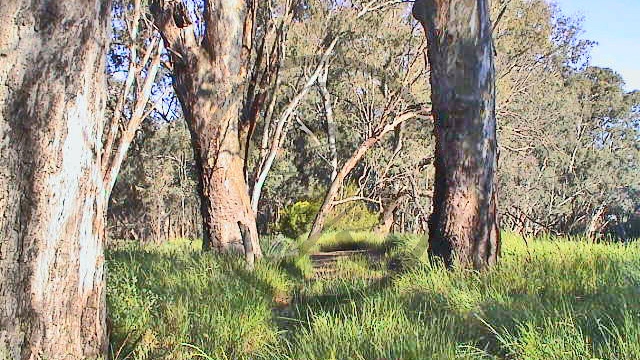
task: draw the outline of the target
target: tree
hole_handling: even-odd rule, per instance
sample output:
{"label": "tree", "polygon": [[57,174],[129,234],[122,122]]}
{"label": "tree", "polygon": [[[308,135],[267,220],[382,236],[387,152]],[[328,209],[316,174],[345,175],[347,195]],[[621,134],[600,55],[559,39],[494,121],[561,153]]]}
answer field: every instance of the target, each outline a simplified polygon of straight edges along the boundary
{"label": "tree", "polygon": [[184,122],[176,120],[166,124],[147,121],[143,126],[132,146],[118,176],[118,180],[111,196],[107,215],[108,225],[108,235],[113,239],[135,239],[143,243],[161,243],[174,238],[201,238],[202,225],[196,183],[195,169],[189,133]]}
{"label": "tree", "polygon": [[457,265],[482,269],[497,263],[500,247],[500,238],[496,208],[496,188],[497,150],[495,108],[495,84],[492,31],[487,0],[419,0],[414,4],[413,13],[425,29],[428,41],[428,56],[431,67],[431,85],[436,146],[435,155],[435,180],[433,202],[433,212],[429,220],[430,254],[441,257],[448,266]]}
{"label": "tree", "polygon": [[312,75],[306,81],[302,87],[285,107],[272,132],[267,126],[263,130],[262,144],[270,142],[266,139],[271,138],[269,147],[263,147],[263,153],[259,165],[256,167],[257,173],[252,192],[251,203],[253,211],[257,213],[262,190],[272,166],[283,142],[286,137],[286,127],[291,118],[295,115],[296,109],[318,79],[324,70],[324,64],[328,59],[332,52],[337,42],[337,38],[332,40],[323,53]]}
{"label": "tree", "polygon": [[81,359],[102,357],[106,349],[104,260],[103,253],[104,229],[104,188],[101,174],[102,130],[104,126],[105,83],[104,68],[110,8],[110,1],[18,1],[3,1],[0,7],[0,59],[0,214],[0,304],[0,358],[25,359]]}
{"label": "tree", "polygon": [[196,22],[191,19],[186,5],[180,1],[151,1],[151,8],[155,22],[171,55],[174,78],[174,89],[180,101],[190,131],[199,178],[198,188],[201,199],[201,211],[203,219],[203,245],[205,249],[213,248],[219,251],[244,251],[240,224],[247,228],[256,256],[261,256],[255,217],[251,208],[244,168],[246,138],[249,124],[241,116],[247,63],[251,48],[254,9],[251,2],[243,0],[212,0],[203,2],[202,18]]}
{"label": "tree", "polygon": [[624,235],[620,225],[632,216],[637,206],[634,195],[638,186],[637,164],[638,152],[634,144],[637,138],[629,95],[624,92],[622,78],[610,70],[588,66],[588,51],[592,42],[580,38],[580,21],[566,17],[556,8],[544,1],[505,0],[495,3],[494,13],[500,13],[500,20],[493,31],[496,40],[497,98],[497,115],[501,157],[499,176],[502,226],[527,236],[540,233],[567,234],[586,233],[595,239],[604,233]]}
{"label": "tree", "polygon": [[[131,11],[128,3],[119,1],[115,6],[121,15],[117,22],[115,14],[112,23],[114,23],[113,42],[120,41],[125,43],[123,50],[114,45],[110,52],[110,65],[112,72],[124,70],[127,74],[124,83],[119,86],[112,86],[119,90],[113,112],[105,130],[103,159],[102,160],[103,176],[108,198],[112,191],[126,155],[133,140],[142,123],[163,99],[162,97],[148,109],[152,93],[161,64],[161,59],[163,51],[162,43],[152,29],[141,21],[142,13],[142,5],[141,0],[133,0]],[[140,56],[138,49],[142,46],[147,47]]]}
{"label": "tree", "polygon": [[[408,111],[395,116],[388,114],[383,114],[380,119],[366,139],[361,143],[341,167],[336,176],[332,181],[331,184],[324,197],[323,202],[314,220],[309,236],[309,238],[315,238],[319,236],[324,228],[324,224],[327,217],[333,209],[336,204],[335,199],[343,185],[346,178],[370,149],[383,139],[385,135],[404,122],[413,119],[428,118],[419,111]],[[361,200],[359,198],[354,200]]]}

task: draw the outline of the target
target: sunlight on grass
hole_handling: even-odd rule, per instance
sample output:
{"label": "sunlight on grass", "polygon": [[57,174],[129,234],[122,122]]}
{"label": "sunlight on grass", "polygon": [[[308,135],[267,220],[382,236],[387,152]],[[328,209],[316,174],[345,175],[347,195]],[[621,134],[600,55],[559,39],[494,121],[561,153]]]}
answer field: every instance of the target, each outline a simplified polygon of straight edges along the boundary
{"label": "sunlight on grass", "polygon": [[[382,239],[367,233],[358,233],[346,240],[337,233],[329,233],[320,239],[316,250],[369,249],[383,253],[377,262],[358,256],[337,261],[338,278],[312,279],[308,274],[314,272],[308,256],[292,258],[270,256],[258,263],[255,273],[246,272],[241,259],[200,253],[198,243],[183,239],[154,248],[122,244],[108,252],[108,293],[112,354],[117,359],[196,359],[454,359],[640,359],[640,247],[636,244],[595,244],[569,239],[524,239],[511,234],[503,234],[504,247],[500,265],[484,273],[446,269],[430,263],[424,255],[416,251],[418,237],[402,235]],[[274,247],[288,247],[296,242],[273,239]]]}

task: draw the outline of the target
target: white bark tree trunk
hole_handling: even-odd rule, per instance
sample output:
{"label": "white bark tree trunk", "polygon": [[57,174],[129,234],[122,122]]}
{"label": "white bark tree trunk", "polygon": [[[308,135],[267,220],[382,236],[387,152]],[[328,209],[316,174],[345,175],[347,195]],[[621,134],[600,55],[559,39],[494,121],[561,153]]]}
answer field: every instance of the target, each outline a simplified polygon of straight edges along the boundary
{"label": "white bark tree trunk", "polygon": [[328,64],[325,62],[323,70],[318,79],[319,86],[324,108],[326,121],[328,142],[329,146],[331,171],[330,180],[334,181],[337,175],[338,169],[338,157],[336,143],[336,126],[333,109],[331,97],[327,87],[328,73]]}
{"label": "white bark tree trunk", "polygon": [[100,164],[106,88],[104,63],[110,8],[110,1],[42,1],[13,0],[0,2],[0,101],[0,267],[0,359],[74,359],[97,358],[106,354],[104,258],[103,254],[105,197]]}

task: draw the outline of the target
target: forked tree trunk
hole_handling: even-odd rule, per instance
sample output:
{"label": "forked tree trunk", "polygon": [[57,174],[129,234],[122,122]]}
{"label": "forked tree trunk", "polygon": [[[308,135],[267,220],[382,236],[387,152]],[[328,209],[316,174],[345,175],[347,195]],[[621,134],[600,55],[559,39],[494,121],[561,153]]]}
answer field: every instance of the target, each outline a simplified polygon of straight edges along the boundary
{"label": "forked tree trunk", "polygon": [[0,2],[0,141],[0,359],[94,359],[106,355],[104,259],[103,254],[105,201],[100,162],[106,82],[104,64],[110,8],[110,1],[78,1],[13,0]]}
{"label": "forked tree trunk", "polygon": [[172,56],[175,92],[180,100],[190,133],[200,180],[198,185],[201,201],[204,249],[214,249],[224,252],[229,251],[244,252],[240,223],[248,230],[256,257],[261,256],[255,217],[250,205],[249,192],[244,173],[244,152],[241,145],[246,142],[241,137],[241,108],[243,101],[247,53],[244,47],[245,37],[250,30],[245,22],[247,10],[246,0],[212,0],[204,2],[205,10],[203,18],[204,34],[202,41],[195,38],[193,22],[189,18],[187,9],[180,2],[152,1],[152,10],[157,25]]}
{"label": "forked tree trunk", "polygon": [[450,266],[456,263],[464,267],[485,268],[496,263],[500,249],[500,239],[496,209],[496,184],[497,153],[495,107],[495,75],[492,42],[492,33],[488,0],[418,0],[414,5],[414,15],[424,26],[428,41],[428,56],[431,67],[431,86],[435,125],[434,129],[436,142],[434,202],[433,213],[429,220],[430,254],[440,257]]}

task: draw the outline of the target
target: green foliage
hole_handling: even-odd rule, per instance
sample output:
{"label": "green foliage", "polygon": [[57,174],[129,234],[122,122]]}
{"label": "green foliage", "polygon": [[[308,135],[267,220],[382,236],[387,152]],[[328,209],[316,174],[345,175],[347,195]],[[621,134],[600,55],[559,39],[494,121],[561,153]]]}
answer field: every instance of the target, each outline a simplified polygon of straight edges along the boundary
{"label": "green foliage", "polygon": [[112,238],[136,238],[143,242],[160,242],[169,238],[182,236],[195,237],[200,236],[201,228],[198,216],[199,204],[196,188],[196,172],[186,123],[177,121],[170,124],[157,127],[148,123],[143,126],[144,130],[132,146],[120,172],[111,197],[108,211],[109,229]]}
{"label": "green foliage", "polygon": [[365,231],[370,230],[379,222],[379,215],[369,209],[365,203],[361,202],[353,202],[336,206],[333,210],[331,216],[328,217],[327,224],[330,224],[327,229],[335,231],[339,230],[360,231]]}
{"label": "green foliage", "polygon": [[[338,232],[348,231],[350,234],[354,232],[369,231],[379,222],[379,215],[371,210],[366,202],[358,200],[336,205],[331,212],[326,221],[326,230]],[[341,198],[347,198],[360,195],[358,186],[355,182],[351,182],[343,186]]]}
{"label": "green foliage", "polygon": [[195,348],[183,344],[191,344],[217,359],[236,358],[268,348],[278,340],[278,328],[271,321],[271,309],[273,298],[290,291],[291,284],[284,273],[271,263],[261,262],[253,273],[246,272],[242,261],[234,257],[216,256],[195,251],[195,245],[182,241],[155,248],[135,246],[125,247],[108,252],[108,312],[112,323],[111,348],[113,357],[117,359],[145,359],[149,358],[190,359],[197,355]]}
{"label": "green foliage", "polygon": [[[482,274],[461,269],[447,270],[428,261],[423,252],[415,251],[425,239],[402,235],[383,240],[361,232],[353,237],[361,242],[360,247],[382,251],[384,255],[374,262],[363,257],[341,260],[337,265],[338,277],[312,280],[289,265],[292,260],[260,261],[254,273],[246,273],[240,260],[196,252],[197,245],[184,240],[154,249],[127,245],[108,252],[108,300],[110,321],[113,325],[111,346],[118,359],[168,358],[181,360],[198,358],[225,359],[508,359],[546,360],[552,359],[640,359],[640,302],[637,293],[640,283],[640,244],[591,244],[579,239],[553,238],[530,240],[504,233],[505,245],[500,265]],[[335,237],[326,234],[319,246],[330,245]],[[302,257],[299,266],[309,268],[308,257]]]}
{"label": "green foliage", "polygon": [[[341,232],[346,230],[350,232],[367,231],[372,229],[379,221],[379,215],[371,210],[366,203],[359,201],[354,201],[335,206],[326,221],[326,231]],[[280,218],[277,229],[281,233],[291,238],[297,238],[309,232],[316,215],[320,209],[322,200],[318,197],[314,199],[296,202],[284,208],[280,213]],[[354,195],[358,190],[352,183],[344,187],[344,192],[346,197]]]}
{"label": "green foliage", "polygon": [[292,238],[296,238],[310,231],[312,224],[321,204],[316,201],[298,201],[291,205],[286,207],[281,211],[278,229],[282,234]]}
{"label": "green foliage", "polygon": [[[639,136],[637,114],[633,114],[633,95],[625,92],[623,79],[611,69],[588,66],[587,59],[592,42],[580,38],[580,22],[562,15],[559,9],[545,1],[537,0],[530,1],[517,0],[494,2],[496,12],[508,6],[495,32],[497,56],[496,61],[497,122],[501,148],[499,178],[501,212],[503,225],[527,234],[546,232],[565,234],[583,233],[592,224],[597,232],[607,232],[604,224],[609,224],[611,234],[614,226],[620,226],[638,207],[636,192],[640,187],[637,163],[640,159],[637,143]],[[601,218],[597,210],[603,207],[605,211]]]}

